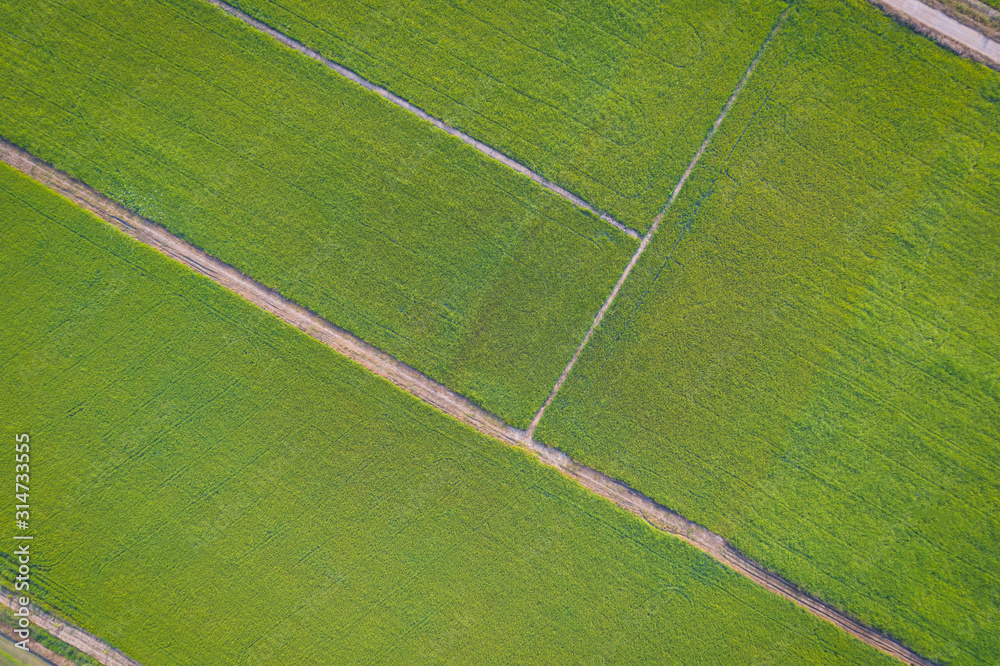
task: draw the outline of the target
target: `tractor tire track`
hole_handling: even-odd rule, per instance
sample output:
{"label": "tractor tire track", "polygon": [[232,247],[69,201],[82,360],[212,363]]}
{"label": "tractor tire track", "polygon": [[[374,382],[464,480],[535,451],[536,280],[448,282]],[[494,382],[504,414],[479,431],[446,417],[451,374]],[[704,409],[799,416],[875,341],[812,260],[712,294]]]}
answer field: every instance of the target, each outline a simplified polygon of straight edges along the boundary
{"label": "tractor tire track", "polygon": [[221,0],[204,0],[251,27],[277,40],[286,46],[322,64],[345,78],[418,117],[475,149],[481,153],[525,176],[581,209],[593,214],[637,241],[641,236],[637,231],[623,224],[609,214],[600,211],[580,197],[544,177],[496,149],[449,125],[402,98],[364,78],[355,72],[324,56],[293,39]]}
{"label": "tractor tire track", "polygon": [[[145,219],[0,137],[0,160],[90,212],[136,240],[181,263],[319,341],[424,402],[496,440],[525,451],[587,489],[647,521],[652,527],[680,538],[755,583],[799,605],[807,611],[905,663],[925,665],[933,664],[906,646],[812,596],[743,555],[724,538],[657,503],[619,481],[574,461],[562,452],[535,441],[528,432],[514,428],[452,390],[291,301],[171,233],[159,225]],[[31,619],[49,632],[49,626],[59,630],[61,639],[82,650],[96,650],[103,659],[111,648],[97,638],[41,613]],[[137,662],[118,656],[107,664],[137,666]],[[673,201],[694,166],[693,162],[674,192]]]}

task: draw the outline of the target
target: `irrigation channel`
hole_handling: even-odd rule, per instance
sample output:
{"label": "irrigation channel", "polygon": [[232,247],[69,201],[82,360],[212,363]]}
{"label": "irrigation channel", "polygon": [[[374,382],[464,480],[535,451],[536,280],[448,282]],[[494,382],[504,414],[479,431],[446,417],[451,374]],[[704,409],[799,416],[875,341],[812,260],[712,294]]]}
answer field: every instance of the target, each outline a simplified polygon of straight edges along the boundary
{"label": "irrigation channel", "polygon": [[753,59],[731,95],[671,194],[667,202],[656,217],[606,300],[602,305],[577,349],[555,384],[546,400],[536,413],[531,422],[527,431],[528,438],[532,437],[545,412],[564,383],[576,362],[630,274],[656,233],[667,211],[676,199],[719,128],[756,68],[766,48],[786,19],[789,8],[786,8],[779,17]]}

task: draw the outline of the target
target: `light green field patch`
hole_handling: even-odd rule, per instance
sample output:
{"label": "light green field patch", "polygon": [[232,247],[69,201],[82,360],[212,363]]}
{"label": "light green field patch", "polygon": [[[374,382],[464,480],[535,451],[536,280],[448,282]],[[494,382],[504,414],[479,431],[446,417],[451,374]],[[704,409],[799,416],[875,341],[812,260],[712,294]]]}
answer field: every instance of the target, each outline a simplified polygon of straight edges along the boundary
{"label": "light green field patch", "polygon": [[632,252],[636,242],[601,221],[394,106],[198,0],[47,0],[0,5],[0,40],[7,64],[0,72],[0,134],[322,316],[460,392],[516,424],[525,425],[549,391]]}
{"label": "light green field patch", "polygon": [[646,230],[666,200],[785,5],[778,0],[618,1],[611,3],[570,0],[560,2],[419,0],[415,2],[372,4],[359,0],[332,3],[321,0],[238,0],[234,5],[525,164],[635,228]]}
{"label": "light green field patch", "polygon": [[[30,433],[34,599],[102,638],[147,666],[197,664],[462,663],[889,663],[885,657],[591,494],[515,450],[483,438],[210,283],[130,240],[3,166],[0,170],[1,319],[5,344],[0,350],[0,437]],[[0,577],[9,584],[14,570],[5,557]]]}
{"label": "light green field patch", "polygon": [[542,422],[536,436],[733,540],[748,555],[933,659],[946,663],[992,662],[1000,649],[1000,373],[1000,262],[1000,77],[892,23],[865,3],[816,0],[797,5],[629,283]]}

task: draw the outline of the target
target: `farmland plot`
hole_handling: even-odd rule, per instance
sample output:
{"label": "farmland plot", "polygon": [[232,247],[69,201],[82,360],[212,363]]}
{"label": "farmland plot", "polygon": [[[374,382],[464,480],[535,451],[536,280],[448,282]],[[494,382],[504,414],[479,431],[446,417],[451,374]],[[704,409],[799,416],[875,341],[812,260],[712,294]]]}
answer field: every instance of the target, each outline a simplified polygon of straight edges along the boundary
{"label": "farmland plot", "polygon": [[[206,280],[159,256],[3,166],[0,170],[0,236],[5,268],[0,277],[4,346],[0,348],[3,438],[25,430],[31,435],[35,598],[149,666],[195,664],[494,662],[873,663],[889,663],[885,657],[597,498],[525,456],[450,420]],[[0,576],[9,585],[14,569],[5,557]]]}
{"label": "farmland plot", "polygon": [[658,213],[731,92],[786,4],[775,0],[615,1],[567,0],[563,2],[419,0],[415,2],[374,4],[360,0],[239,0],[231,4],[383,86],[452,125],[494,146],[637,229],[646,230]]}
{"label": "farmland plot", "polygon": [[201,0],[70,0],[0,5],[0,39],[6,62],[0,73],[0,134],[306,307],[519,425],[524,425],[549,390],[635,246],[632,239],[405,112],[254,31]]}
{"label": "farmland plot", "polygon": [[733,540],[745,553],[931,658],[950,663],[991,662],[1000,652],[1000,401],[998,367],[1000,294],[1000,77],[900,28],[864,3],[814,0],[797,5],[641,263],[536,432],[536,436]]}

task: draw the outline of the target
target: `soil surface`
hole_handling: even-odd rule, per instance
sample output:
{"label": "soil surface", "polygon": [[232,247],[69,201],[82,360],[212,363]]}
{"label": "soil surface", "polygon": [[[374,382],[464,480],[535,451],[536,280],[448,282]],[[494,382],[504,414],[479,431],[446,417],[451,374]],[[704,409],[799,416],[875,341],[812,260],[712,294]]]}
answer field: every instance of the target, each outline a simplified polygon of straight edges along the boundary
{"label": "soil surface", "polygon": [[[77,664],[71,660],[50,650],[42,644],[35,642],[32,637],[29,641],[29,651],[30,657],[15,657],[15,659],[19,659],[18,663],[45,664],[51,664],[55,666],[77,666]],[[12,627],[0,624],[0,633],[15,644],[23,639],[15,635]],[[14,647],[16,655],[21,652],[19,648]],[[0,648],[0,655],[5,654],[4,650]]]}

